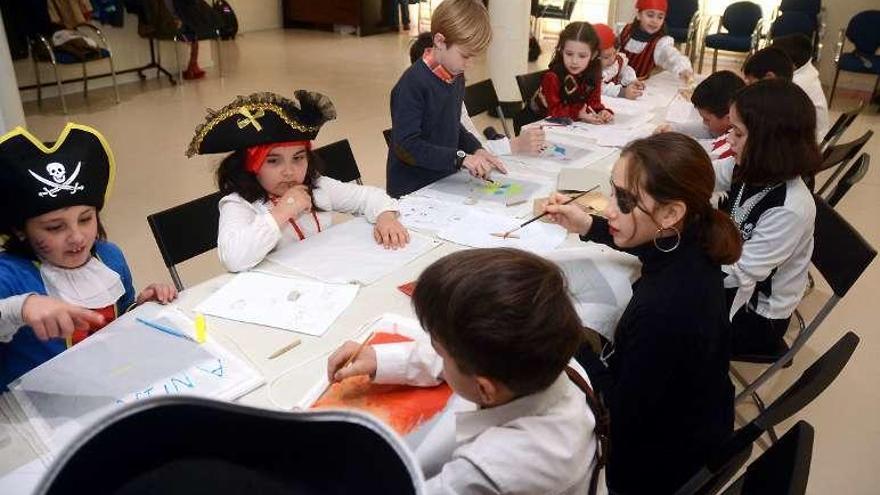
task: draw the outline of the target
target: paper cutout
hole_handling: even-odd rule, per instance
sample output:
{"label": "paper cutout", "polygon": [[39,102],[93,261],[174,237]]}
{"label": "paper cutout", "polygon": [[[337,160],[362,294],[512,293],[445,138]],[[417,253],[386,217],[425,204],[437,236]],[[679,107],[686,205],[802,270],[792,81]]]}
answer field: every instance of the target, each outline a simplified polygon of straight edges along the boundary
{"label": "paper cutout", "polygon": [[[348,408],[367,412],[377,417],[401,435],[405,436],[413,432],[420,426],[428,422],[445,408],[453,393],[450,387],[445,383],[432,387],[416,387],[404,385],[386,385],[372,384],[368,376],[357,376],[332,384],[314,404],[312,409],[333,408]],[[370,341],[371,345],[413,341],[408,337],[395,333],[377,332]]]}
{"label": "paper cutout", "polygon": [[227,319],[267,326],[318,336],[323,335],[340,314],[353,302],[359,287],[351,284],[329,284],[297,278],[281,277],[263,273],[245,272],[237,275],[225,285],[195,308],[196,311]]}

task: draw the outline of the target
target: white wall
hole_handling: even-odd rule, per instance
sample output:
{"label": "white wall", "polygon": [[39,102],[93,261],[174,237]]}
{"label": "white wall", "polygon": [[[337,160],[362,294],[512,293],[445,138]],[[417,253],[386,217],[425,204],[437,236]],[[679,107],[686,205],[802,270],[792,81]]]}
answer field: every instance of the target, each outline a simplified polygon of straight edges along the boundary
{"label": "white wall", "polygon": [[16,89],[17,85],[14,72],[12,69],[12,63],[5,31],[4,25],[2,21],[2,15],[0,15],[0,136],[13,128],[25,124],[25,120],[20,98]]}
{"label": "white wall", "polygon": [[282,4],[281,0],[227,0],[236,13],[238,19],[240,32],[246,32],[270,29],[282,28]]}

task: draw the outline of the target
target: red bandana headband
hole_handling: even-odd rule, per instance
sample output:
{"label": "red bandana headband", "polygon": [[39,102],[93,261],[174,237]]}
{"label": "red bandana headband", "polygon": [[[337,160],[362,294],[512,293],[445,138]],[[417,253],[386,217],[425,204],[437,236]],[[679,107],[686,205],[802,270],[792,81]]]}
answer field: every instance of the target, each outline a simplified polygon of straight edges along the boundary
{"label": "red bandana headband", "polygon": [[287,142],[279,142],[263,144],[252,146],[246,149],[246,161],[245,168],[250,172],[256,175],[261,168],[266,158],[271,151],[277,147],[290,146],[305,146],[305,150],[311,151],[311,141],[289,141]]}
{"label": "red bandana headband", "polygon": [[667,0],[637,0],[636,7],[636,11],[649,10],[657,10],[667,12],[668,8]]}

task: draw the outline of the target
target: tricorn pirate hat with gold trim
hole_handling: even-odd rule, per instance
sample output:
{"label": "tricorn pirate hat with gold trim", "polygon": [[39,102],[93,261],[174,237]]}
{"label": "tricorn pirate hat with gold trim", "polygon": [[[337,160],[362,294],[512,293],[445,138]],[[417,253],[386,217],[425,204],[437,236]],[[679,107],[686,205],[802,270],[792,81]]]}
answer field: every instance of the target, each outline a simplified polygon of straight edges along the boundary
{"label": "tricorn pirate hat with gold trim", "polygon": [[0,137],[0,199],[6,220],[20,225],[26,220],[62,208],[79,205],[95,206],[100,211],[109,195],[115,175],[115,163],[113,154],[106,140],[97,130],[84,125],[68,123],[54,143],[44,143],[20,126]]}
{"label": "tricorn pirate hat with gold trim", "polygon": [[198,154],[206,154],[228,152],[268,143],[314,140],[323,124],[336,118],[335,108],[329,98],[322,94],[305,90],[296,90],[292,100],[270,92],[255,93],[248,96],[239,96],[231,103],[216,111],[209,109],[205,122],[198,127],[186,153],[188,157]]}

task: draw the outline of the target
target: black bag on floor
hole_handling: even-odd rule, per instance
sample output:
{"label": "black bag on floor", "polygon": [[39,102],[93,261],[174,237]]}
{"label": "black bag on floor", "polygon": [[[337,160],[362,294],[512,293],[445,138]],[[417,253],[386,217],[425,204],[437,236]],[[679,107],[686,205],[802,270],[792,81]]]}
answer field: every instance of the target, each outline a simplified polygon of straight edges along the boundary
{"label": "black bag on floor", "polygon": [[219,27],[221,39],[226,40],[234,39],[237,34],[239,28],[236,14],[229,3],[225,0],[215,0],[213,3],[213,7],[218,16],[220,22]]}
{"label": "black bag on floor", "polygon": [[537,40],[533,35],[530,35],[529,41],[528,56],[528,61],[533,62],[538,59],[542,52],[540,45]]}

